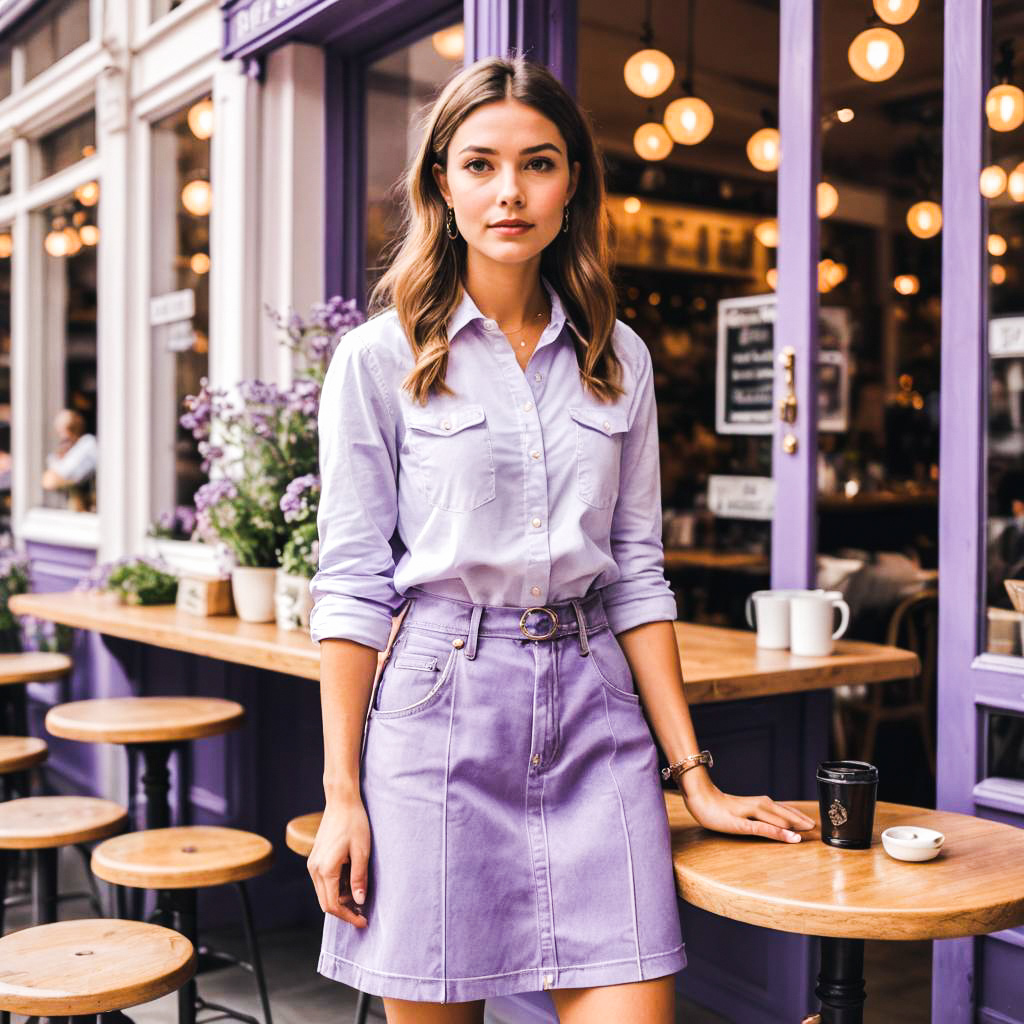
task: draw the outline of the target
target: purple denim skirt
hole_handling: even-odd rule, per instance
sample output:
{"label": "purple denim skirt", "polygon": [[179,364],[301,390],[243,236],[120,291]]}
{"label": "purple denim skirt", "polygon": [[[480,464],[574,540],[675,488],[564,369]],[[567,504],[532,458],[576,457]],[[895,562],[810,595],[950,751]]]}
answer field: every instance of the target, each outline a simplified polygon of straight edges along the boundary
{"label": "purple denim skirt", "polygon": [[372,832],[364,930],[326,914],[319,973],[371,994],[418,1001],[457,1002],[544,989],[607,985],[649,979],[677,972],[686,965],[670,850],[670,837],[654,746],[625,656],[605,617],[600,591],[540,610],[480,605],[434,596],[413,586],[406,595],[411,602],[370,700],[361,760],[361,789]]}

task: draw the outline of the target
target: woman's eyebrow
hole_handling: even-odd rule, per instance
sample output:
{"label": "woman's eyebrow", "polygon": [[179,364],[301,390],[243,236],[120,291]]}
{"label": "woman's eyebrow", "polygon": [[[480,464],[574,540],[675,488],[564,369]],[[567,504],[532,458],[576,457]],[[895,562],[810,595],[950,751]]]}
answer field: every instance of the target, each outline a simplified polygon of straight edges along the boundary
{"label": "woman's eyebrow", "polygon": [[[544,143],[525,148],[520,151],[520,155],[529,155],[549,149],[561,154],[561,150],[555,145],[551,143]],[[492,148],[477,146],[465,146],[459,154],[469,151],[492,155],[497,155],[498,151]]]}

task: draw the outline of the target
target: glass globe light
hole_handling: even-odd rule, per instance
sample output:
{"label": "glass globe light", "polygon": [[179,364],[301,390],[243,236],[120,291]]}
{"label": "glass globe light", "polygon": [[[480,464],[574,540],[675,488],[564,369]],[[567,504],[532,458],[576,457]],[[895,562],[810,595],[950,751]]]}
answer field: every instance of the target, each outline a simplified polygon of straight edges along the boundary
{"label": "glass globe light", "polygon": [[0,234],[0,259],[6,259],[11,256],[13,249],[13,241],[12,236],[8,233]]}
{"label": "glass globe light", "polygon": [[917,11],[919,4],[919,0],[874,0],[874,9],[878,16],[887,24],[898,25],[907,22]]}
{"label": "glass globe light", "polygon": [[99,200],[100,189],[97,181],[91,181],[81,185],[74,190],[74,197],[80,204],[86,207],[94,206]]}
{"label": "glass globe light", "polygon": [[623,209],[628,214],[636,214],[641,208],[641,203],[640,199],[634,196],[629,196],[623,202]]}
{"label": "glass globe light", "polygon": [[776,219],[771,219],[759,223],[755,226],[754,231],[755,236],[760,243],[766,248],[776,248],[778,244],[778,223]]}
{"label": "glass globe light", "polygon": [[988,235],[987,244],[987,249],[989,254],[995,257],[1001,257],[1007,252],[1008,244],[1005,237],[997,233],[992,233]]}
{"label": "glass globe light", "polygon": [[1007,182],[1007,192],[1015,202],[1024,202],[1024,162],[1022,162],[1008,175]]}
{"label": "glass globe light", "polygon": [[663,121],[669,133],[675,142],[686,145],[694,145],[703,141],[713,128],[714,118],[711,108],[704,100],[691,96],[685,96],[672,101],[665,110]]}
{"label": "glass globe light", "polygon": [[893,285],[895,290],[902,295],[910,295],[915,294],[919,291],[920,285],[919,279],[915,275],[909,274],[900,274],[894,280]]}
{"label": "glass globe light", "polygon": [[52,257],[57,258],[67,255],[68,240],[62,230],[52,230],[44,237],[44,247],[47,253]]}
{"label": "glass globe light", "polygon": [[777,288],[778,274],[777,268],[769,268],[766,273],[766,283],[774,290]]}
{"label": "glass globe light", "polygon": [[634,134],[633,142],[636,152],[646,160],[660,160],[665,158],[671,151],[673,144],[668,132],[661,123],[653,122],[647,122],[639,127]]}
{"label": "glass globe light", "polygon": [[933,237],[940,232],[942,225],[942,213],[940,205],[931,201],[924,201],[914,204],[907,212],[907,223],[910,230],[915,236],[924,239]]}
{"label": "glass globe light", "polygon": [[990,269],[990,279],[993,285],[1001,285],[1005,283],[1007,276],[1007,272],[1006,267],[1000,264],[993,264]]}
{"label": "glass globe light", "polygon": [[185,185],[181,193],[181,200],[186,210],[196,216],[203,217],[209,215],[212,205],[212,191],[210,183],[203,179],[196,179]]}
{"label": "glass globe light", "polygon": [[210,258],[205,252],[197,252],[192,255],[190,259],[190,267],[193,272],[201,276],[209,272],[211,263]]}
{"label": "glass globe light", "polygon": [[449,60],[462,60],[464,55],[464,25],[460,23],[433,33],[431,38],[434,49],[442,57]]}
{"label": "glass globe light", "polygon": [[214,107],[211,98],[205,98],[192,106],[187,112],[187,123],[194,136],[200,140],[207,140],[212,136],[214,124]]}
{"label": "glass globe light", "polygon": [[895,32],[887,28],[875,27],[866,30],[857,35],[851,43],[848,50],[848,60],[853,71],[860,77],[871,82],[880,82],[892,77],[902,65],[905,54],[903,42]]}
{"label": "glass globe light", "polygon": [[832,262],[826,269],[826,279],[830,286],[834,288],[846,280],[848,273],[848,269],[846,265],[840,262]]}
{"label": "glass globe light", "polygon": [[82,242],[78,232],[74,227],[69,225],[63,232],[66,242],[65,254],[71,256],[79,252],[82,248]]}
{"label": "glass globe light", "polygon": [[1007,187],[1007,173],[1003,168],[997,165],[991,165],[984,168],[981,173],[979,182],[981,194],[986,198],[992,199],[998,197]]}
{"label": "glass globe light", "polygon": [[844,107],[836,111],[836,117],[840,123],[851,123],[855,116],[855,113],[853,109],[848,107]]}
{"label": "glass globe light", "polygon": [[93,224],[84,224],[79,230],[79,236],[83,244],[87,246],[94,246],[98,243],[100,235],[99,228]]}
{"label": "glass globe light", "polygon": [[821,220],[830,216],[836,211],[839,201],[839,195],[837,189],[830,183],[822,181],[817,185],[817,215]]}
{"label": "glass globe light", "polygon": [[769,172],[777,170],[780,159],[780,136],[778,130],[774,128],[763,128],[756,132],[749,138],[746,148],[748,159],[755,168],[762,171]]}
{"label": "glass globe light", "polygon": [[985,110],[989,126],[993,131],[1004,132],[1013,131],[1024,122],[1024,92],[1016,86],[1008,84],[999,84],[990,89],[985,100]]}
{"label": "glass globe light", "polygon": [[656,49],[643,49],[633,54],[624,65],[624,77],[627,87],[635,94],[644,98],[651,98],[659,95],[666,90],[674,79],[675,69],[673,62],[665,53]]}

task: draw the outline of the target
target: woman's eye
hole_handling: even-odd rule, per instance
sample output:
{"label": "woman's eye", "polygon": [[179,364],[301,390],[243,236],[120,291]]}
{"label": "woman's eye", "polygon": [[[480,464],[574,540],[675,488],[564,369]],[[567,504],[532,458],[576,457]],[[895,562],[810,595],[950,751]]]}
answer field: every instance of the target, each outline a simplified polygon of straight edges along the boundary
{"label": "woman's eye", "polygon": [[553,161],[545,157],[540,157],[532,159],[528,166],[539,165],[541,170],[547,170],[554,167]]}
{"label": "woman's eye", "polygon": [[479,158],[477,158],[467,162],[464,167],[468,170],[475,171],[475,165],[482,165],[485,167],[487,166],[485,161]]}

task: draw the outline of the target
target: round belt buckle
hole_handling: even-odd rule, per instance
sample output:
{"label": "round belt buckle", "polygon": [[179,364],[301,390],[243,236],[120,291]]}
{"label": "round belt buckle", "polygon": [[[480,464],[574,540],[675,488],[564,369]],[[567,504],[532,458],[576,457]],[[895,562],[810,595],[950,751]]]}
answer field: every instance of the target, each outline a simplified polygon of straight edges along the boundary
{"label": "round belt buckle", "polygon": [[[523,614],[520,621],[520,629],[524,636],[534,640],[542,640],[547,639],[553,636],[557,629],[558,621],[556,613],[546,607],[532,607],[526,609]],[[532,612],[542,612],[548,615],[551,620],[551,626],[550,631],[542,635],[536,635],[528,631],[526,627],[526,618]]]}

